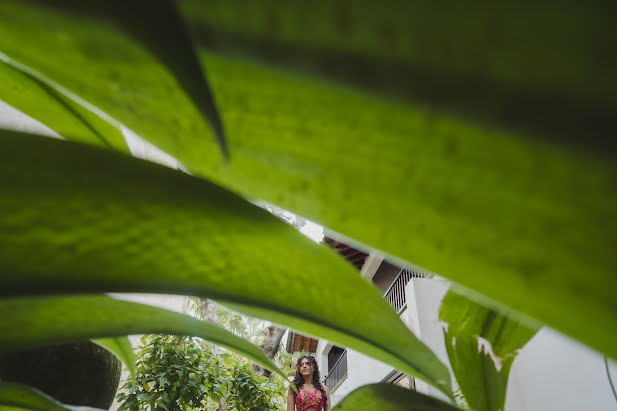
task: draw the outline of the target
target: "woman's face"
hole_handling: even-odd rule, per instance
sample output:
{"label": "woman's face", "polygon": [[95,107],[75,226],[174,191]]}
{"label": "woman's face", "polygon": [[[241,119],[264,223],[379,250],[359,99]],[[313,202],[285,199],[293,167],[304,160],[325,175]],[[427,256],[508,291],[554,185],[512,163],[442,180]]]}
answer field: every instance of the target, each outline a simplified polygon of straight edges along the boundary
{"label": "woman's face", "polygon": [[309,375],[312,375],[313,371],[313,367],[312,363],[309,359],[305,358],[304,357],[298,365],[299,371],[303,376]]}

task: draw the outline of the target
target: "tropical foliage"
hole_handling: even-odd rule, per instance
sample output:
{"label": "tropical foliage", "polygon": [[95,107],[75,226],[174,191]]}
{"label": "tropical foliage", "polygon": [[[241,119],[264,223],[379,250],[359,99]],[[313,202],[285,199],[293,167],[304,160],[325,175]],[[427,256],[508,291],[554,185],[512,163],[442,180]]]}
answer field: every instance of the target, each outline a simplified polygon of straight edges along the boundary
{"label": "tropical foliage", "polygon": [[138,411],[145,409],[188,410],[192,409],[207,410],[235,409],[240,410],[277,410],[277,402],[281,402],[286,390],[281,381],[276,382],[254,374],[246,362],[229,353],[214,354],[205,343],[190,337],[180,336],[147,335],[142,338],[142,346],[138,348],[137,379],[130,378],[124,383],[123,390],[117,397],[122,403],[120,410]]}
{"label": "tropical foliage", "polygon": [[266,323],[264,320],[248,316],[238,312],[229,309],[212,301],[207,301],[208,304],[213,304],[213,319],[206,318],[200,308],[204,300],[197,297],[191,297],[188,301],[188,308],[191,313],[204,320],[209,320],[216,323],[236,335],[257,344],[263,340],[263,333]]}
{"label": "tropical foliage", "polygon": [[[273,363],[225,329],[92,294],[114,291],[172,293],[214,298],[243,313],[270,320],[362,352],[426,381],[452,398],[448,368],[404,326],[379,293],[333,252],[315,244],[255,205],[256,199],[270,202],[390,254],[391,259],[419,264],[488,298],[481,301],[493,309],[508,306],[512,317],[532,325],[547,324],[612,357],[617,357],[617,307],[613,287],[617,263],[613,247],[617,240],[617,195],[613,116],[617,106],[614,3],[540,1],[452,5],[392,0],[351,5],[323,0],[304,4],[270,1],[252,5],[226,1],[152,1],[4,0],[0,8],[0,98],[72,142],[47,139],[21,132],[0,130],[0,330],[1,351],[73,340],[158,332],[196,335],[240,352],[267,367],[276,368]],[[177,159],[185,173],[129,157],[125,135],[131,131]],[[422,402],[416,394],[375,387],[362,390],[353,398],[387,402],[400,397]],[[503,356],[523,343],[523,338],[508,343]]]}
{"label": "tropical foliage", "polygon": [[454,375],[462,393],[462,402],[477,411],[503,411],[505,406],[507,383],[511,367],[519,351],[533,336],[535,332],[495,310],[484,307],[450,290],[443,299],[440,311],[440,319],[447,325],[444,330],[446,350]]}
{"label": "tropical foliage", "polygon": [[283,398],[286,398],[287,389],[286,385],[278,384],[254,373],[248,364],[245,363],[235,368],[231,376],[231,385],[229,395],[230,402],[240,411],[260,410],[269,411],[276,411],[282,409]]}

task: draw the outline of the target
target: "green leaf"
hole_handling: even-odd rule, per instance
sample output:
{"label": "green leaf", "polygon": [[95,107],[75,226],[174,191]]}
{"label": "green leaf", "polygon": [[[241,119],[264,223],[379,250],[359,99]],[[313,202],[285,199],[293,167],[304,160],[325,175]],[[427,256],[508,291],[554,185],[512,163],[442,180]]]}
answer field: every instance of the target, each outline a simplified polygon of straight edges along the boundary
{"label": "green leaf", "polygon": [[[581,118],[596,125],[598,134],[607,132],[608,106],[617,102],[617,84],[611,80],[617,67],[617,59],[598,60],[592,56],[614,48],[612,37],[617,6],[613,3],[591,4],[579,2],[566,3],[550,0],[529,3],[510,1],[499,4],[485,3],[471,9],[463,4],[443,4],[436,2],[411,2],[403,0],[386,0],[379,3],[362,2],[361,7],[321,0],[304,3],[288,3],[277,0],[265,0],[255,4],[246,4],[241,0],[180,0],[179,5],[197,40],[207,48],[221,53],[240,54],[297,71],[304,71],[404,98],[483,117],[502,124],[534,126],[542,131],[559,129],[569,135],[586,131]],[[553,103],[551,107],[542,107],[542,116],[531,116],[543,101]],[[555,4],[561,6],[559,16],[554,15]],[[569,96],[567,103],[554,97]],[[577,42],[568,40],[571,34]],[[595,104],[595,123],[592,108]]]}
{"label": "green leaf", "polygon": [[187,315],[145,305],[118,300],[105,296],[49,296],[45,297],[6,298],[0,300],[1,326],[4,331],[0,337],[0,351],[14,351],[34,347],[66,342],[84,338],[104,338],[135,334],[153,333],[190,335],[202,338],[238,353],[284,376],[285,375],[258,347],[218,326],[206,321],[201,321]]}
{"label": "green leaf", "polygon": [[57,401],[40,391],[34,388],[20,384],[5,382],[0,382],[0,408],[8,407],[22,409],[41,411],[57,411],[100,410],[100,409],[82,406],[71,406],[65,405]]}
{"label": "green leaf", "polygon": [[[412,97],[405,103],[341,88],[233,58],[203,55],[222,115],[227,119],[230,151],[234,153],[233,165],[223,167],[199,114],[165,67],[138,45],[115,32],[49,9],[30,9],[15,1],[5,1],[0,9],[0,50],[46,75],[92,103],[180,161],[193,174],[212,180],[246,197],[271,202],[408,262],[420,265],[581,340],[612,357],[617,357],[617,302],[612,291],[617,264],[612,245],[617,243],[617,197],[612,126],[616,92],[610,80],[616,63],[596,60],[610,44],[615,3],[601,8],[582,2],[568,4],[564,19],[539,19],[534,6],[512,6],[513,12],[505,15],[499,6],[486,8],[479,26],[448,13],[442,27],[457,27],[439,34],[439,48],[431,48],[435,29],[426,13],[413,14],[422,25],[409,25],[397,8],[387,14],[362,12],[370,24],[346,10],[341,18],[352,28],[371,27],[344,48],[352,53],[374,38],[371,34],[390,26],[388,16],[399,15],[406,28],[401,43],[381,40],[369,47],[382,55],[376,60],[388,75],[387,46],[400,47],[399,57],[413,49],[411,67],[429,67],[424,73],[442,73],[429,82],[428,95],[437,89],[446,94],[453,83],[457,86],[454,109],[428,108]],[[495,37],[482,34],[510,15],[506,44],[519,45],[519,35],[525,35],[530,53],[507,55],[513,47],[473,46]],[[461,116],[468,101],[479,92],[481,107],[500,106],[497,114],[483,111],[467,119]],[[416,76],[405,70],[390,81],[396,86],[406,80],[413,93],[430,75]],[[519,110],[538,125],[531,130],[507,127],[501,119],[517,121]],[[538,78],[538,58],[555,55],[549,45],[557,40],[561,57],[542,67],[551,67]],[[333,44],[335,57],[341,36],[337,28],[319,40],[318,44]],[[517,89],[529,83],[529,95],[546,93],[549,99],[518,99]],[[232,8],[214,13],[210,21],[235,18]],[[281,33],[292,29],[302,33],[304,26],[281,20]],[[545,101],[574,106],[545,116],[552,106]],[[320,10],[330,27],[340,28],[333,15]],[[488,83],[467,81],[476,74],[487,72]],[[519,24],[519,17],[536,22],[531,32]],[[459,37],[464,35],[467,52],[457,55]],[[544,14],[555,17],[549,1],[540,8]],[[580,30],[580,42],[569,41],[572,29]],[[609,136],[597,151],[597,137],[609,131]],[[269,28],[266,11],[254,18]],[[506,98],[481,91],[509,90]],[[584,15],[585,25],[568,23]],[[288,43],[292,48],[301,36],[297,33]],[[600,113],[601,127],[596,127],[594,113]],[[553,37],[552,24],[564,35]],[[558,131],[570,132],[567,142]],[[583,112],[581,121],[569,122]],[[521,60],[528,66],[518,70]],[[479,34],[470,27],[482,27]]]}
{"label": "green leaf", "polygon": [[[177,10],[174,0],[102,0],[85,2],[77,0],[59,0],[55,1],[31,0],[2,4],[6,12],[19,14],[20,19],[32,20],[41,19],[42,27],[54,24],[53,19],[81,20],[85,23],[99,27],[98,47],[105,46],[106,35],[112,36],[123,36],[136,43],[146,51],[154,56],[174,77],[176,81],[202,115],[209,120],[224,158],[228,159],[228,150],[220,117],[204,72],[194,49],[192,41]],[[10,41],[16,41],[16,32],[9,30]],[[104,50],[86,50],[86,54],[96,54]],[[53,50],[48,50],[49,56],[55,55]],[[130,60],[132,56],[117,56]]]}
{"label": "green leaf", "polygon": [[[437,114],[421,108],[408,107],[310,83],[263,68],[211,56],[207,60],[224,116],[230,119],[231,144],[236,154],[231,167],[219,168],[196,158],[199,149],[179,150],[172,154],[195,174],[205,176],[244,194],[247,198],[261,198],[291,210],[357,240],[424,267],[503,303],[617,358],[617,330],[617,314],[617,300],[608,284],[613,284],[617,257],[610,245],[617,243],[617,191],[614,186],[617,164],[603,157]],[[362,181],[362,189],[355,189],[351,181]],[[365,136],[359,144],[358,132]],[[156,142],[166,148],[162,139]]]}
{"label": "green leaf", "polygon": [[112,338],[99,338],[92,340],[94,342],[100,345],[116,355],[125,365],[131,374],[132,378],[136,378],[136,357],[128,337],[116,337]]}
{"label": "green leaf", "polygon": [[378,291],[344,260],[326,246],[319,246],[267,212],[215,185],[174,170],[119,154],[69,142],[5,131],[0,133],[0,221],[0,295],[101,292],[153,292],[198,295],[262,310],[273,316],[286,316],[282,324],[295,318],[302,322],[301,330],[312,335],[318,335],[364,353],[423,379],[450,395],[449,372],[436,356],[413,335]]}
{"label": "green leaf", "polygon": [[41,122],[62,136],[71,136],[76,140],[115,149],[124,152],[128,152],[128,147],[118,125],[101,113],[92,108],[89,104],[43,75],[30,68],[23,65],[0,52],[0,76],[2,80],[0,84],[0,94],[2,100]]}
{"label": "green leaf", "polygon": [[[447,323],[447,332],[444,328],[445,343],[452,369],[459,385],[471,409],[478,411],[504,411],[508,378],[511,366],[519,351],[533,336],[536,332],[498,312],[480,305],[461,295],[450,290],[444,298],[440,310],[440,320]],[[479,337],[489,343],[489,347],[480,344]]]}
{"label": "green leaf", "polygon": [[448,411],[461,410],[459,408],[433,397],[427,396],[416,391],[402,388],[392,384],[369,384],[356,389],[349,394],[339,403],[331,411],[361,410],[366,411]]}

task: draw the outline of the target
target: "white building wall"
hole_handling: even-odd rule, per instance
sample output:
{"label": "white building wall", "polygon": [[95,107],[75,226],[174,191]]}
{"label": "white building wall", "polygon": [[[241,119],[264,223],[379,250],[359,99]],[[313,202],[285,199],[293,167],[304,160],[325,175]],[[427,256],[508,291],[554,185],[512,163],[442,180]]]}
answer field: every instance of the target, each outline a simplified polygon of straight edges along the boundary
{"label": "white building wall", "polygon": [[[353,350],[347,349],[348,375],[331,394],[332,407],[353,390],[363,385],[381,382],[393,369],[393,367]],[[320,339],[317,346],[316,353],[316,359],[323,379],[327,374],[328,361],[327,358],[329,350],[332,348],[333,344],[326,340]],[[400,318],[408,325],[406,309],[400,314]]]}
{"label": "white building wall", "polygon": [[[530,341],[519,354],[512,367],[509,380],[506,401],[506,411],[578,411],[583,410],[596,411],[617,411],[617,399],[613,397],[608,380],[602,355],[591,349],[545,326]],[[610,362],[609,367],[614,383],[617,383],[617,362]]]}
{"label": "white building wall", "polygon": [[[419,339],[433,351],[444,364],[449,364],[442,327],[439,320],[439,309],[441,302],[449,287],[450,283],[442,279],[412,278],[406,286],[407,313],[410,328]],[[448,401],[447,397],[435,388],[416,378],[416,388],[419,392]]]}
{"label": "white building wall", "polygon": [[356,351],[347,349],[348,376],[340,384],[331,394],[331,401],[333,406],[352,391],[360,386],[372,383],[380,382],[394,368],[374,359],[366,356]]}

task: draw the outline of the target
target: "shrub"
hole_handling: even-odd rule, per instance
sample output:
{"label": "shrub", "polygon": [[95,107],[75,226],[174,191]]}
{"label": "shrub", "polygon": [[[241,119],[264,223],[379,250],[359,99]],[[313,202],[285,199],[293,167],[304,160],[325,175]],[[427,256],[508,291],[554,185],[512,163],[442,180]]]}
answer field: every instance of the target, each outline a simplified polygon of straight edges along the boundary
{"label": "shrub", "polygon": [[149,408],[153,410],[181,410],[199,409],[216,410],[222,407],[226,410],[275,410],[285,392],[285,388],[282,384],[255,374],[246,361],[228,351],[216,356],[204,341],[187,336],[147,335],[142,338],[142,343],[137,352],[138,357],[136,378],[127,378],[117,399],[122,402],[120,410],[137,411]]}

